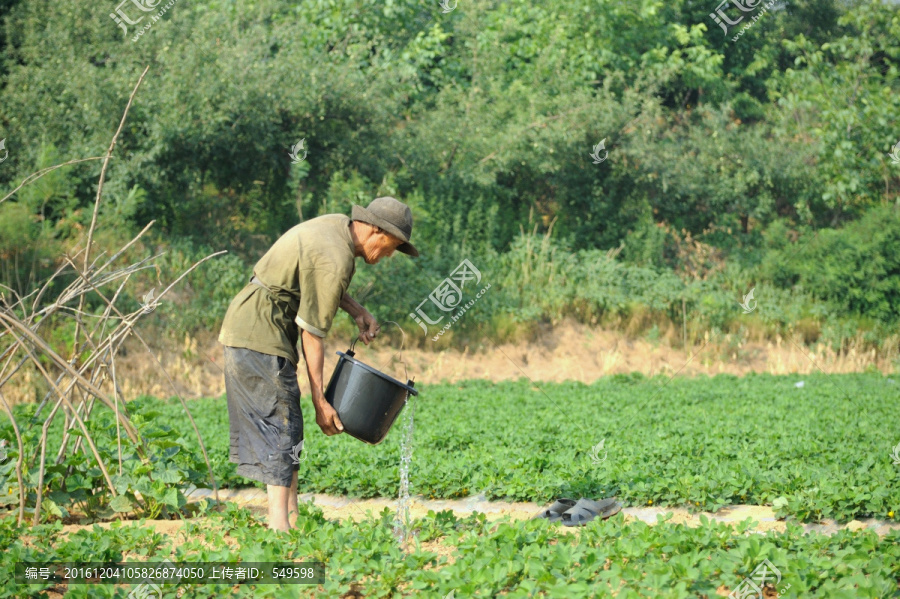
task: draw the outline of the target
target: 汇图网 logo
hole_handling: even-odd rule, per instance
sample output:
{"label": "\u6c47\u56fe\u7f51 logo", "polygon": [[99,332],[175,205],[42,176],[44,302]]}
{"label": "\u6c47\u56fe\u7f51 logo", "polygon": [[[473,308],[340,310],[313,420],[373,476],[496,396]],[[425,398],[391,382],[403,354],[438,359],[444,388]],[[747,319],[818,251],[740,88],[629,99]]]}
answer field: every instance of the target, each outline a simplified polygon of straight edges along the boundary
{"label": "\u6c47\u56fe\u7f51 logo", "polygon": [[888,155],[892,158],[892,163],[896,164],[900,164],[900,141],[898,141],[893,147],[891,152]]}
{"label": "\u6c47\u56fe\u7f51 logo", "polygon": [[[777,0],[769,0],[767,4],[762,4],[763,0],[722,0],[714,12],[708,16],[722,28],[725,35],[729,36],[729,26],[734,26],[744,21],[744,16],[750,16],[749,21],[745,22],[741,30],[730,41],[736,41],[741,37],[759,20],[770,10],[779,10],[775,5]],[[737,19],[733,20],[726,16],[725,11],[729,2],[739,9],[742,13],[748,13],[757,12],[752,15],[746,14],[739,15]],[[740,13],[733,13],[736,15]]]}
{"label": "\u6c47\u56fe\u7f51 logo", "polygon": [[[292,147],[289,153],[293,164],[298,164],[306,158],[308,151],[305,147],[305,137]],[[299,154],[302,150],[302,155]]]}
{"label": "\u6c47\u56fe\u7f51 logo", "polygon": [[[444,318],[444,314],[433,321],[423,310],[422,306],[429,300],[440,310],[444,312],[451,312],[458,306],[462,299],[462,290],[470,280],[477,285],[481,279],[481,273],[468,259],[464,259],[451,273],[449,277],[445,278],[417,307],[416,311],[422,320],[430,324],[437,324]],[[423,322],[411,314],[423,329],[427,332],[427,328]]]}
{"label": "\u6c47\u56fe\u7f51 logo", "polygon": [[150,582],[146,583],[142,583],[133,588],[127,597],[127,599],[156,599],[154,598],[162,599],[162,587],[158,584]]}
{"label": "\u6c47\u56fe\u7f51 logo", "polygon": [[750,575],[743,579],[739,585],[727,597],[737,599],[751,599],[749,598],[762,599],[771,595],[764,595],[764,590],[767,584],[773,586],[777,591],[775,597],[781,597],[792,586],[788,583],[782,588],[777,590],[777,587],[781,582],[782,576],[780,572],[768,559],[764,559],[754,570]]}
{"label": "\u6c47\u56fe\u7f51 logo", "polygon": [[157,298],[155,296],[155,288],[152,288],[150,291],[143,295],[142,300],[142,304],[143,312],[148,314],[153,311],[154,311],[158,302]]}
{"label": "\u6c47\u56fe\u7f51 logo", "polygon": [[[605,138],[594,146],[592,151],[590,155],[593,159],[593,164],[599,164],[606,160],[608,156],[608,151],[605,151],[605,144],[606,138]],[[600,152],[604,150],[604,155],[600,158]]]}
{"label": "\u6c47\u56fe\u7f51 logo", "polygon": [[757,302],[754,298],[755,286],[747,294],[743,296],[743,300],[740,304],[745,314],[748,314],[754,310],[757,306]]}
{"label": "\u6c47\u56fe\u7f51 logo", "polygon": [[[126,599],[162,599],[163,595],[162,590],[163,581],[158,583],[151,580],[145,579],[145,581],[135,586],[128,595]],[[171,561],[167,559],[160,563],[159,571],[163,572],[162,577],[166,578],[165,583],[168,584],[181,582],[181,574],[174,573],[177,569]],[[166,575],[171,571],[174,575]]]}
{"label": "\u6c47\u56fe\u7f51 logo", "polygon": [[439,324],[448,315],[442,314],[436,319],[431,319],[423,308],[424,304],[429,301],[442,312],[459,312],[450,316],[450,320],[433,340],[442,335],[447,330],[490,288],[490,284],[483,288],[466,305],[461,305],[463,297],[463,291],[467,284],[478,285],[482,278],[481,273],[468,259],[464,259],[416,308],[414,313],[408,315],[416,321],[427,335],[429,325]]}
{"label": "\u6c47\u56fe\u7f51 logo", "polygon": [[[122,29],[126,36],[130,35],[129,30],[130,25],[138,26],[143,20],[143,25],[133,33],[132,42],[135,42],[152,28],[155,23],[159,21],[178,0],[123,0],[110,15],[114,22]],[[145,22],[144,17],[150,17]]]}
{"label": "\u6c47\u56fe\u7f51 logo", "polygon": [[743,12],[750,12],[756,10],[761,0],[722,0],[714,12],[709,15],[715,22],[721,26],[725,34],[728,35],[728,28],[726,24],[731,26],[736,25],[742,21],[744,17],[743,15],[733,21],[725,15],[724,11],[729,3],[733,3],[737,8]]}
{"label": "\u6c47\u56fe\u7f51 logo", "polygon": [[302,453],[304,442],[302,438],[299,443],[292,448],[290,454],[293,464],[299,464],[304,461],[306,456]]}
{"label": "\u6c47\u56fe\u7f51 logo", "polygon": [[[128,35],[128,29],[127,25],[136,25],[143,20],[145,15],[142,15],[133,21],[122,6],[131,4],[138,10],[144,13],[154,12],[162,0],[123,0],[116,8],[114,13],[109,15],[123,30],[126,35]],[[139,12],[131,14],[141,14]]]}
{"label": "\u6c47\u56fe\u7f51 logo", "polygon": [[[606,460],[608,455],[608,451],[604,450],[605,438],[596,445],[592,447],[590,454],[591,461],[593,465],[598,465]],[[602,457],[600,457],[601,450],[603,453]]]}

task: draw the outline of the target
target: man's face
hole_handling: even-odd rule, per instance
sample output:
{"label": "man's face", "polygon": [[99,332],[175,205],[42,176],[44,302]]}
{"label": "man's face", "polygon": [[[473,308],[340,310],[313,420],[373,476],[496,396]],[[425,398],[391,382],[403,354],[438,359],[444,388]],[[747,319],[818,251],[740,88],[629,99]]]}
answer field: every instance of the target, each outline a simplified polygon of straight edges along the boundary
{"label": "man's face", "polygon": [[365,244],[364,258],[367,264],[376,264],[384,257],[390,257],[404,241],[387,233],[378,228],[375,233],[371,235]]}

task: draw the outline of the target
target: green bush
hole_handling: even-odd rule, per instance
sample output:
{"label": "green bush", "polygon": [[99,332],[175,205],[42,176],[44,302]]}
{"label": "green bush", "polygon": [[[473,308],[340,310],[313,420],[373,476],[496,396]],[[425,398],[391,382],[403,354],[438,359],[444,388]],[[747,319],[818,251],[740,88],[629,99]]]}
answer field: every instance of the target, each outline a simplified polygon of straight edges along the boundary
{"label": "green bush", "polygon": [[885,324],[896,323],[900,317],[900,209],[894,206],[875,208],[857,222],[850,224],[842,229],[823,229],[815,233],[808,232],[795,243],[775,249],[766,256],[760,268],[760,275],[777,287],[795,290],[827,303],[834,313],[847,316],[867,317]]}
{"label": "green bush", "polygon": [[[107,172],[100,219],[122,237],[155,219],[157,240],[167,248],[157,281],[140,278],[148,290],[212,250],[230,250],[190,276],[156,313],[178,334],[217,327],[226,307],[268,245],[297,221],[391,194],[412,205],[422,259],[361,268],[353,287],[379,319],[416,324],[408,315],[464,257],[477,264],[493,287],[453,330],[458,340],[517,321],[525,326],[570,315],[589,323],[639,312],[676,319],[683,305],[699,318],[697,327],[735,328],[734,303],[756,284],[772,299],[756,316],[775,329],[810,317],[835,332],[853,320],[872,338],[881,338],[898,313],[895,237],[876,225],[896,199],[900,173],[885,156],[896,140],[889,126],[898,111],[898,8],[888,3],[790,2],[790,10],[769,12],[754,26],[755,43],[725,44],[707,9],[679,0],[657,6],[573,0],[475,4],[451,14],[410,0],[363,8],[353,0],[293,4],[269,0],[223,8],[216,2],[174,8],[136,43],[124,38],[104,6],[76,7],[37,0],[12,3],[4,12],[0,99],[10,152],[0,182],[10,189],[31,172],[106,149],[140,65],[154,64],[136,97]],[[99,164],[94,161],[50,172],[0,206],[0,284],[25,294],[52,272],[62,252],[80,243],[93,210]],[[769,228],[791,231],[832,227],[809,244],[765,245]],[[712,249],[697,275],[682,251],[687,237]],[[287,150],[304,138],[309,156],[293,164]],[[595,165],[589,151],[602,140],[609,155]],[[856,234],[839,231],[874,210]],[[622,261],[606,259],[604,250],[620,247]],[[723,261],[740,267],[726,275],[717,271]],[[341,335],[353,328],[341,317]]]}
{"label": "green bush", "polygon": [[[248,265],[239,257],[230,253],[212,258],[193,271],[172,292],[172,299],[160,303],[157,321],[176,335],[191,334],[201,329],[217,331],[232,299],[249,281],[252,274],[252,264]],[[157,262],[160,271],[166,273],[170,278],[181,274],[198,261],[214,252],[213,248],[195,245],[185,239],[166,246],[166,252]],[[161,283],[169,284],[168,280]]]}

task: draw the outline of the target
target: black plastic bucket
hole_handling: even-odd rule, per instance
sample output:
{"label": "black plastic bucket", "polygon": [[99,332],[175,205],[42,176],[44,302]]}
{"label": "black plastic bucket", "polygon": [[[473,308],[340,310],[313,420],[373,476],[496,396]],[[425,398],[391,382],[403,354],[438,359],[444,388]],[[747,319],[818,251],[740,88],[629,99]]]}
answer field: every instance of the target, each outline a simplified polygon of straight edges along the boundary
{"label": "black plastic bucket", "polygon": [[409,381],[405,384],[355,359],[351,348],[346,352],[337,352],[340,358],[324,393],[326,399],[336,410],[346,433],[369,444],[375,445],[382,442],[406,402],[407,394],[418,395],[413,382]]}

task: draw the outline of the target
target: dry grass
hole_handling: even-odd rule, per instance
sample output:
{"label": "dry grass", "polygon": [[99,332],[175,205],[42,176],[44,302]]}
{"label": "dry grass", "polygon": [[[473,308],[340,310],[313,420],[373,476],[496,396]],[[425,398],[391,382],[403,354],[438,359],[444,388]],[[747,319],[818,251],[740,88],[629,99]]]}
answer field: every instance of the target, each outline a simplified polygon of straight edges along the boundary
{"label": "dry grass", "polygon": [[[646,375],[699,375],[765,373],[778,374],[845,373],[877,370],[885,374],[895,373],[898,360],[898,338],[887,344],[881,353],[852,343],[844,352],[836,352],[822,343],[805,346],[802,332],[794,339],[740,341],[737,335],[724,335],[717,339],[703,339],[687,350],[681,347],[681,331],[670,325],[653,340],[571,322],[565,322],[554,327],[543,327],[531,342],[494,344],[488,340],[480,347],[467,347],[462,349],[406,350],[402,353],[410,374],[418,383],[452,382],[474,378],[498,381],[527,377],[535,381],[558,381],[573,380],[590,383],[603,376],[621,373],[640,372]],[[117,377],[124,398],[131,399],[143,394],[168,398],[177,393],[187,398],[220,396],[225,392],[221,368],[223,355],[215,330],[196,336],[177,340],[147,331],[143,336],[155,353],[154,359],[134,340],[126,341],[124,353],[117,358]],[[31,401],[46,394],[42,377],[27,371],[3,389],[11,404]],[[402,379],[403,367],[390,361],[396,350],[384,346],[377,341],[368,347],[357,344],[357,358]],[[335,352],[347,350],[345,342],[326,338],[326,377],[338,361]],[[168,372],[176,386],[174,391],[155,360]],[[309,392],[306,376],[300,376],[301,390],[305,395]]]}

